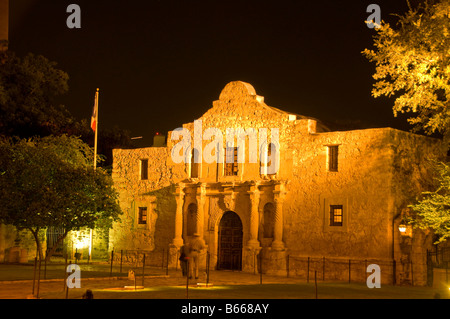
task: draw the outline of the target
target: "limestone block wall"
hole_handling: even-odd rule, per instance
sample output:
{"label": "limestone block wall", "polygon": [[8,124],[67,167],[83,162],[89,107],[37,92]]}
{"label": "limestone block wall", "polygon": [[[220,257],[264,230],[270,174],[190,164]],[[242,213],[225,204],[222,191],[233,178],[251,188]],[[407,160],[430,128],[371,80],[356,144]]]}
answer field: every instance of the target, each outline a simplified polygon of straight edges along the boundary
{"label": "limestone block wall", "polygon": [[[36,246],[34,238],[32,234],[28,230],[18,231],[14,226],[8,225],[4,225],[0,224],[0,263],[7,262],[19,262],[19,258],[22,262],[26,262],[33,259],[36,255]],[[40,232],[40,236],[44,250],[46,249],[45,236],[45,232],[44,230]],[[20,239],[17,246],[16,239]]]}
{"label": "limestone block wall", "polygon": [[[175,166],[169,159],[170,155],[167,148],[157,148],[146,148],[134,150],[124,150],[118,149],[114,150],[113,176],[116,188],[120,195],[119,202],[124,213],[121,217],[121,222],[115,224],[110,232],[110,250],[114,249],[116,252],[122,249],[153,251],[162,247],[166,247],[173,238],[174,216],[176,209],[176,203],[173,194],[173,183],[186,175],[184,165]],[[141,159],[148,159],[148,179],[140,180],[140,163]],[[138,217],[139,207],[147,207],[147,224],[138,224]]]}
{"label": "limestone block wall", "polygon": [[[325,256],[389,258],[389,213],[388,209],[389,183],[392,177],[389,167],[392,160],[390,149],[384,146],[388,138],[384,129],[323,133],[315,135],[297,135],[297,140],[292,142],[293,160],[293,169],[289,190],[284,207],[286,244],[295,253],[301,255],[316,256],[320,254]],[[344,226],[329,227],[329,205],[344,205]],[[327,167],[327,145],[339,145],[338,172],[330,172]]]}
{"label": "limestone block wall", "polygon": [[[222,148],[226,147],[226,132],[228,128],[267,129],[269,141],[271,129],[279,129],[280,169],[274,176],[265,176],[260,173],[259,150],[257,163],[249,163],[249,137],[246,142],[246,162],[239,164],[238,176],[223,176],[223,164],[201,162],[198,177],[191,178],[191,163],[174,163],[171,156],[172,149],[180,140],[172,140],[173,131],[168,134],[167,147],[146,148],[133,150],[114,150],[113,176],[124,214],[121,222],[116,224],[110,234],[110,249],[136,249],[158,251],[167,247],[174,238],[177,204],[174,194],[176,184],[182,181],[190,184],[201,183],[210,189],[217,187],[215,196],[208,192],[204,207],[204,240],[214,254],[218,246],[217,227],[221,215],[227,210],[234,210],[242,220],[244,244],[250,239],[250,195],[245,184],[257,181],[282,181],[287,191],[282,203],[282,227],[284,250],[273,250],[270,239],[261,237],[261,224],[257,234],[265,261],[264,273],[286,273],[286,257],[337,259],[335,271],[327,274],[338,279],[350,260],[364,264],[366,260],[375,260],[386,265],[385,280],[392,281],[395,268],[393,261],[410,260],[419,264],[423,261],[423,253],[431,242],[425,234],[416,233],[408,244],[398,233],[399,216],[415,197],[430,186],[426,156],[442,154],[441,141],[387,128],[331,132],[317,120],[293,114],[268,106],[249,84],[242,82],[230,82],[210,108],[201,118],[201,130],[197,131],[193,121],[182,126],[189,131],[193,145],[195,137],[200,137],[203,151],[211,141],[202,138],[208,128],[218,128],[223,135]],[[190,203],[196,203],[199,195],[195,184],[183,200],[183,237],[186,231],[186,209]],[[330,205],[343,205],[343,226],[330,226]],[[329,146],[338,146],[338,171],[329,171]],[[260,221],[264,203],[274,201],[273,193],[269,194],[262,187],[258,210]],[[243,250],[243,263],[246,270],[253,268],[252,251]],[[147,223],[143,226],[137,223],[139,207],[148,207]],[[148,179],[140,180],[140,163],[141,159],[148,159]],[[402,263],[398,276],[408,277],[410,272]],[[422,263],[416,271],[426,274]],[[291,271],[304,272],[293,264]],[[224,200],[234,203],[234,208],[228,207]],[[232,191],[236,199],[230,199]],[[229,189],[220,189],[224,184]]]}
{"label": "limestone block wall", "polygon": [[[392,263],[395,258],[397,262],[397,277],[412,276],[405,265],[405,259],[400,252],[400,247],[405,245],[398,231],[399,213],[429,186],[429,172],[426,166],[426,157],[442,154],[441,141],[388,128],[380,129],[322,133],[314,135],[297,134],[297,141],[290,144],[293,155],[293,170],[284,207],[284,233],[289,255],[303,257],[309,256],[317,258],[321,256],[349,259],[376,259],[380,262]],[[416,266],[415,284],[423,283],[426,274],[425,255],[426,249],[430,247],[430,241],[418,232],[413,237],[411,259]],[[328,227],[329,205],[344,205],[344,226]],[[339,145],[339,165],[338,172],[327,172],[327,145]],[[392,273],[392,264],[389,269],[388,273]]]}
{"label": "limestone block wall", "polygon": [[[227,129],[246,129],[248,134],[245,138],[245,165],[239,164],[239,175],[234,177],[224,176],[222,164],[214,162],[210,164],[203,162],[200,166],[200,177],[203,181],[210,182],[219,181],[223,182],[252,180],[261,178],[260,169],[261,142],[260,133],[266,129],[267,135],[267,143],[272,142],[272,134],[276,129],[279,134],[280,163],[283,163],[276,175],[278,179],[288,179],[292,169],[292,152],[289,151],[291,143],[298,133],[305,134],[312,132],[327,130],[317,120],[303,117],[285,112],[266,105],[262,96],[246,94],[239,97],[234,91],[227,94],[222,93],[220,99],[213,102],[213,107],[209,110],[199,119],[197,125],[193,122],[185,124],[182,127],[190,132],[191,146],[195,147],[194,142],[196,138],[201,141],[202,152],[206,152],[205,148],[213,141],[221,141],[213,136],[210,140],[205,137],[205,131],[212,128],[218,129],[222,134],[221,146],[224,150],[229,142],[237,146],[237,138],[231,141],[227,137]],[[168,133],[168,150],[172,150],[181,139],[172,139],[173,131]],[[250,162],[250,145],[253,141],[256,145],[256,162]],[[190,177],[189,172],[190,165],[186,165],[186,177]],[[252,136],[250,129],[254,129],[255,134]],[[228,84],[224,91],[228,90]],[[201,131],[197,132],[199,127]]]}

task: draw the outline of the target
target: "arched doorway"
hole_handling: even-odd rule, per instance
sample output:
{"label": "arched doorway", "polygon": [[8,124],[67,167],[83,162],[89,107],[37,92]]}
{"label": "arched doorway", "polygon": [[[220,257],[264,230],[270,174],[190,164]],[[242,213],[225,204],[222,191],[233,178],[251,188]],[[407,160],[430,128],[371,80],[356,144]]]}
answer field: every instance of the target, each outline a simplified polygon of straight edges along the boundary
{"label": "arched doorway", "polygon": [[218,256],[217,269],[242,270],[242,253],[243,231],[242,223],[238,215],[232,211],[228,211],[223,215],[219,225],[219,233]]}

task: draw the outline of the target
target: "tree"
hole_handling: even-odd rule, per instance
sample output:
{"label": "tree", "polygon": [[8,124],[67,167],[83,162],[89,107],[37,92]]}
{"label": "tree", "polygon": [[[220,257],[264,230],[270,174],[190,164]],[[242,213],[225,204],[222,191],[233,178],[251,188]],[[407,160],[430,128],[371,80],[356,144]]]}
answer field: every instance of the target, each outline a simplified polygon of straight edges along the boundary
{"label": "tree", "polygon": [[433,165],[436,175],[435,179],[438,185],[436,190],[432,192],[426,192],[422,193],[422,197],[416,204],[408,206],[415,212],[415,216],[411,216],[409,222],[417,228],[424,229],[432,229],[438,238],[437,243],[443,242],[450,237],[450,166],[443,162],[434,161]]}
{"label": "tree", "polygon": [[11,136],[17,136],[21,138],[27,138],[35,136],[59,135],[68,132],[75,120],[64,106],[56,103],[56,98],[68,92],[68,74],[56,68],[56,63],[50,61],[44,57],[39,55],[28,54],[24,58],[20,58],[10,51],[0,52],[0,135]]}
{"label": "tree", "polygon": [[370,61],[375,63],[376,69],[373,77],[376,81],[372,93],[375,98],[382,96],[390,97],[395,95],[396,99],[393,107],[394,117],[399,113],[415,113],[407,121],[414,125],[414,130],[424,130],[427,134],[438,133],[443,134],[446,141],[450,141],[450,16],[450,0],[444,0],[436,1],[428,0],[415,9],[411,8],[405,15],[400,16],[396,28],[392,28],[388,23],[381,22],[374,39],[375,50],[364,49],[363,53]]}
{"label": "tree", "polygon": [[[64,233],[57,239],[57,244],[63,240],[70,231],[86,227],[90,228],[101,227],[111,228],[114,221],[118,221],[121,210],[118,204],[118,194],[114,189],[111,177],[101,168],[93,169],[93,154],[92,149],[78,138],[63,135],[58,137],[52,136],[27,140],[20,140],[4,139],[0,141],[0,223],[11,224],[20,230],[27,229],[33,234],[36,244],[39,257],[42,258],[42,246],[39,239],[39,231],[51,226],[63,227]],[[50,257],[54,251],[50,251],[46,257]]]}
{"label": "tree", "polygon": [[[40,55],[29,54],[22,58],[18,57],[13,51],[0,52],[0,135],[9,136],[16,136],[20,138],[28,138],[36,136],[42,137],[50,135],[59,135],[66,134],[80,137],[85,142],[92,146],[94,145],[94,134],[91,129],[89,121],[83,119],[79,121],[74,118],[65,106],[56,103],[57,99],[68,91],[68,74],[57,68],[57,64]],[[106,156],[103,166],[112,166],[112,148],[132,148],[130,133],[115,126],[114,129],[101,128],[99,132],[98,147],[99,153]],[[87,117],[91,116],[90,112]]]}

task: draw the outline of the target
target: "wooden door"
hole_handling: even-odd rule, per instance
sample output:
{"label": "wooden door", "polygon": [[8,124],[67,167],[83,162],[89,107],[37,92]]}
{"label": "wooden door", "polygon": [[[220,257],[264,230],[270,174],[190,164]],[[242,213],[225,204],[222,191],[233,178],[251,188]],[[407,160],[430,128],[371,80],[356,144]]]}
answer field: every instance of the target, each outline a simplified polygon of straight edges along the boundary
{"label": "wooden door", "polygon": [[242,244],[243,238],[242,223],[238,215],[233,212],[226,212],[223,216],[220,223],[219,228],[218,269],[242,270]]}

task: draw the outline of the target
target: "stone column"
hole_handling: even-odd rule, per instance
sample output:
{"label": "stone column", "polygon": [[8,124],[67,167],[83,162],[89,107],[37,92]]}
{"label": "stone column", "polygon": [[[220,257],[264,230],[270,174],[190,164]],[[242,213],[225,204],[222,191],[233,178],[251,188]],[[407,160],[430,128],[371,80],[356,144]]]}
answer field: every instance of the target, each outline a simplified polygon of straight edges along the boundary
{"label": "stone column", "polygon": [[259,219],[259,212],[260,192],[256,186],[253,191],[249,191],[250,197],[251,208],[250,209],[250,219],[249,240],[247,244],[250,249],[256,249],[260,248],[260,243],[258,239]]}
{"label": "stone column", "polygon": [[275,209],[274,224],[274,239],[272,243],[272,249],[275,250],[284,250],[284,243],[282,239],[283,237],[283,213],[282,211],[284,198],[284,194],[283,192],[279,192],[274,194]]}
{"label": "stone column", "polygon": [[183,225],[183,210],[185,194],[182,189],[182,186],[180,186],[176,194],[175,193],[177,205],[175,217],[175,236],[173,240],[173,245],[179,248],[183,245],[182,231]]}

